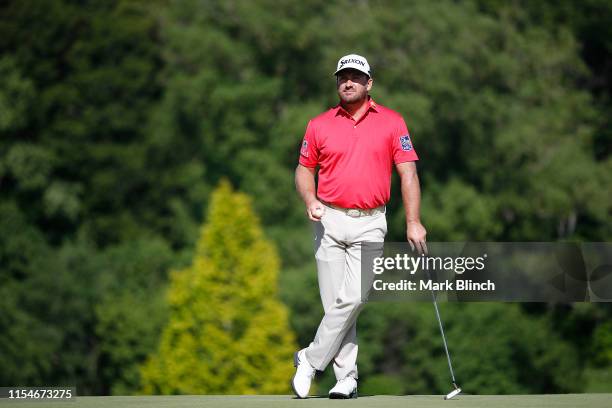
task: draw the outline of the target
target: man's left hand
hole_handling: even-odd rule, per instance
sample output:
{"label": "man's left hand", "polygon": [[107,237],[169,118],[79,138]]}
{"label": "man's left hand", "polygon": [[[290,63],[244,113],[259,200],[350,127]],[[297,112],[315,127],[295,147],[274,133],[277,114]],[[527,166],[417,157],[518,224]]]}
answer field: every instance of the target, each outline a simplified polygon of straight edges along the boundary
{"label": "man's left hand", "polygon": [[422,224],[418,221],[409,221],[407,224],[407,228],[406,233],[408,241],[412,250],[417,250],[419,254],[423,254],[427,255],[428,252],[426,244],[426,230]]}

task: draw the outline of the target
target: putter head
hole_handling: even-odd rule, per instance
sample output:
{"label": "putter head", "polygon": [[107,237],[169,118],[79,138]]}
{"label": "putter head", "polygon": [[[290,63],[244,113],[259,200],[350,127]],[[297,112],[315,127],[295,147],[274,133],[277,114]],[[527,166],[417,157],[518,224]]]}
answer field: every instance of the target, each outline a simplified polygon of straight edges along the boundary
{"label": "putter head", "polygon": [[462,390],[458,387],[457,386],[454,390],[447,394],[444,398],[444,400],[449,400],[456,396],[460,394]]}

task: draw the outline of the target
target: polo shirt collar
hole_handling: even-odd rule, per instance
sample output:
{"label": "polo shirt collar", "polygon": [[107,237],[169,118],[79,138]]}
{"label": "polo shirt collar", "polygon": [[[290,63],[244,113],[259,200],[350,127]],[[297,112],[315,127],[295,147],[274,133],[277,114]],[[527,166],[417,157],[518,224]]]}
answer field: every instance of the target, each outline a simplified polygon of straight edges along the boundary
{"label": "polo shirt collar", "polygon": [[[378,106],[375,102],[371,97],[372,96],[368,96],[368,102],[369,106],[368,110],[371,110],[375,112],[379,112],[379,110]],[[335,108],[336,111],[335,115],[343,114],[349,116],[350,118],[350,114],[342,107],[340,103],[337,104]]]}

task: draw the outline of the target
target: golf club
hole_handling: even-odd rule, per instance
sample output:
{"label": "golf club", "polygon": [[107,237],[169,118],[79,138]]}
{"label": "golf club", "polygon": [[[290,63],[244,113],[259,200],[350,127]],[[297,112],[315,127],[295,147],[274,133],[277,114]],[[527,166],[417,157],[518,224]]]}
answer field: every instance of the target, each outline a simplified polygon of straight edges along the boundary
{"label": "golf club", "polygon": [[[439,312],[435,293],[432,287],[431,294],[432,292],[433,303],[441,334],[445,351],[454,389],[450,392],[444,397],[445,400],[449,400],[456,396],[460,394],[462,390],[458,385],[455,378],[450,356],[445,335],[441,318]],[[429,279],[431,280],[431,276],[428,269],[426,269],[427,274]]]}

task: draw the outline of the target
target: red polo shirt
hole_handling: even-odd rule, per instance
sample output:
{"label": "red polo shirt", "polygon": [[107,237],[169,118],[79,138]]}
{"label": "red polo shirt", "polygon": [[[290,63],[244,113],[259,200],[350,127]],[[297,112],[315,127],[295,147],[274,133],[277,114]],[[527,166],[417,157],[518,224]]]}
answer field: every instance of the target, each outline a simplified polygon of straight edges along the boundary
{"label": "red polo shirt", "polygon": [[309,121],[300,152],[299,162],[302,166],[313,168],[319,165],[317,196],[322,200],[344,208],[353,208],[370,209],[386,204],[390,197],[391,176],[393,164],[419,160],[413,146],[405,122],[400,114],[376,103],[370,98],[368,110],[357,122],[339,105],[323,113]]}

